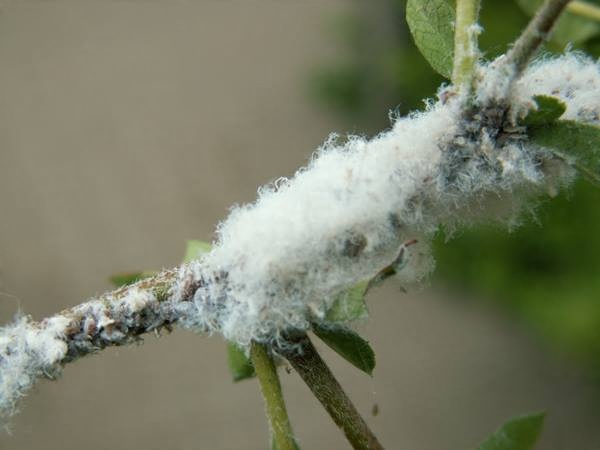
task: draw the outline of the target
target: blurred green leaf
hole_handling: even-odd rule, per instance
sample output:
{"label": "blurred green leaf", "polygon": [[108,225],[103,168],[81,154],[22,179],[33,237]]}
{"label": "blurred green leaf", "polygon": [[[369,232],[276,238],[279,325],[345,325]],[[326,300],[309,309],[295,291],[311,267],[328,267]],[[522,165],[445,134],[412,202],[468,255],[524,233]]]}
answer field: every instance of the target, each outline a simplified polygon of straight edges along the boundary
{"label": "blurred green leaf", "polygon": [[536,127],[531,130],[530,136],[535,143],[547,147],[558,149],[568,154],[573,154],[582,158],[595,158],[598,150],[600,149],[600,127],[569,120],[562,120],[547,126]]}
{"label": "blurred green leaf", "polygon": [[538,413],[536,414],[526,415],[510,419],[482,443],[476,450],[532,450],[539,437],[545,417],[545,413]]}
{"label": "blurred green leaf", "polygon": [[147,271],[127,272],[123,272],[111,275],[109,279],[112,284],[116,287],[120,287],[132,284],[145,278],[153,276],[157,273],[157,271],[145,270]]}
{"label": "blurred green leaf", "polygon": [[348,64],[342,63],[334,66],[321,68],[318,72],[314,74],[311,81],[312,89],[316,97],[325,100],[338,111],[347,114],[353,114],[361,110],[366,106],[367,100],[367,96],[366,87],[368,84],[369,73],[367,68],[357,63]]}
{"label": "blurred green leaf", "polygon": [[230,342],[227,347],[228,363],[232,377],[234,382],[238,382],[245,379],[251,378],[255,376],[255,371],[251,361],[246,355],[243,350],[239,348],[236,344]]}
{"label": "blurred green leaf", "polygon": [[186,263],[190,262],[193,260],[198,259],[201,254],[210,252],[211,248],[211,244],[207,242],[198,240],[189,240],[186,244],[186,248],[184,257],[183,262]]}
{"label": "blurred green leaf", "polygon": [[364,298],[369,285],[368,281],[358,282],[355,286],[338,295],[334,301],[331,308],[327,312],[325,318],[328,322],[346,322],[366,318],[368,313]]}
{"label": "blurred green leaf", "polygon": [[375,365],[375,356],[374,352],[367,341],[351,330],[347,328],[339,326],[333,327],[327,327],[313,323],[313,332],[327,345],[350,363],[368,375],[372,375]]}
{"label": "blurred green leaf", "polygon": [[408,0],[406,8],[406,19],[416,45],[425,58],[435,70],[446,78],[450,79],[452,75],[454,34],[453,24],[455,20],[455,12],[449,3],[445,0]]}
{"label": "blurred green leaf", "polygon": [[[600,24],[590,19],[573,14],[567,10],[562,15],[557,22],[552,31],[550,39],[563,47],[569,43],[577,44],[581,44],[599,34],[600,34]],[[542,4],[544,0],[516,0],[517,4],[521,7],[524,12],[532,17]]]}
{"label": "blurred green leaf", "polygon": [[557,155],[563,158],[569,163],[573,165],[580,173],[590,181],[596,184],[600,184],[599,150],[600,150],[600,127],[569,120],[561,120],[545,126],[536,127],[530,128],[529,133],[530,139],[537,144],[554,150]]}
{"label": "blurred green leaf", "polygon": [[558,120],[566,110],[566,105],[559,99],[554,97],[543,95],[538,95],[533,97],[538,109],[531,110],[523,120],[523,125],[530,126],[540,126],[549,124]]}

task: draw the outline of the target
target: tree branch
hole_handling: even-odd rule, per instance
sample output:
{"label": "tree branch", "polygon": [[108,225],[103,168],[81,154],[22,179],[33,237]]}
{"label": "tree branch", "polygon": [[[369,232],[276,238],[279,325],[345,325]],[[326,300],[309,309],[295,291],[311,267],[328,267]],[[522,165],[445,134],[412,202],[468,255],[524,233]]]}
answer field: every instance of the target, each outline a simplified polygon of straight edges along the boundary
{"label": "tree branch", "polygon": [[[330,139],[306,167],[289,180],[278,180],[275,185],[262,188],[257,202],[233,210],[228,219],[219,225],[217,241],[209,253],[187,264],[102,295],[37,323],[25,316],[0,329],[0,416],[11,415],[19,398],[41,377],[55,377],[64,364],[111,346],[133,343],[144,333],[168,329],[173,324],[200,332],[220,333],[228,340],[246,348],[254,341],[272,346],[289,330],[306,332],[315,319],[322,320],[339,295],[359,282],[387,274],[405,243],[417,238],[419,243],[411,246],[397,275],[405,283],[418,283],[431,272],[432,262],[427,245],[438,227],[497,220],[510,222],[533,197],[571,181],[572,169],[543,148],[528,141],[525,128],[515,126],[506,109],[524,113],[531,109],[533,95],[556,95],[567,107],[564,118],[598,124],[600,115],[600,78],[595,61],[567,55],[544,63],[525,73],[511,93],[508,106],[498,109],[499,98],[506,98],[505,90],[496,88],[503,80],[490,66],[482,66],[476,90],[477,104],[466,104],[462,95],[450,96],[430,105],[426,111],[396,120],[392,128],[371,139],[351,137],[345,141]],[[526,60],[535,43],[522,38],[509,57],[519,64]],[[545,12],[535,19],[535,30],[548,28],[558,14]],[[538,70],[544,70],[544,83],[539,82]],[[566,4],[564,0],[547,2],[551,5]],[[585,83],[581,82],[581,72],[585,71]]]}
{"label": "tree branch", "polygon": [[382,446],[368,426],[316,350],[307,335],[293,341],[291,346],[278,347],[277,351],[287,359],[327,411],[337,426],[341,428],[350,443],[355,450],[384,450]]}
{"label": "tree branch", "polygon": [[59,374],[63,366],[84,356],[101,351],[107,347],[124,345],[139,341],[141,334],[152,332],[159,333],[163,328],[170,331],[172,324],[184,322],[191,316],[194,309],[193,297],[202,282],[197,277],[194,269],[195,263],[159,273],[154,276],[104,294],[38,322],[32,321],[29,317],[19,316],[13,323],[0,328],[0,419],[15,412],[17,401],[39,377],[52,378]]}
{"label": "tree branch", "polygon": [[509,51],[506,56],[502,64],[513,69],[513,78],[516,79],[523,71],[531,59],[536,53],[543,42],[547,39],[552,28],[565,8],[571,0],[546,0],[542,7],[538,10],[533,18]]}

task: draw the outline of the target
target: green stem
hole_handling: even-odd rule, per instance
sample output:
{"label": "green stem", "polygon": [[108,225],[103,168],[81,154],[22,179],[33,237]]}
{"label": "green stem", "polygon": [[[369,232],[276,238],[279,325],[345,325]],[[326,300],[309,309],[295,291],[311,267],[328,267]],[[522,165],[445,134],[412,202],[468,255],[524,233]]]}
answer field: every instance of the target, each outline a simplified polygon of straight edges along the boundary
{"label": "green stem", "polygon": [[567,7],[567,11],[573,14],[592,20],[600,22],[600,7],[596,5],[581,1],[572,1]]}
{"label": "green stem", "polygon": [[474,75],[475,67],[479,54],[477,39],[477,23],[480,6],[480,0],[456,0],[456,18],[454,48],[454,61],[452,78],[452,82],[460,88],[464,88],[471,89]]}
{"label": "green stem", "polygon": [[510,75],[513,80],[517,79],[541,45],[547,38],[553,26],[558,19],[570,0],[546,0],[542,7],[538,11],[507,54],[502,64],[511,71]]}
{"label": "green stem", "polygon": [[368,426],[318,353],[307,336],[303,336],[293,342],[300,346],[300,350],[292,348],[278,349],[278,352],[285,356],[327,411],[333,420],[343,431],[349,442],[355,450],[383,450],[382,446]]}
{"label": "green stem", "polygon": [[269,421],[273,439],[278,450],[297,450],[282,393],[280,382],[275,365],[265,346],[252,341],[250,354],[266,405],[266,410]]}

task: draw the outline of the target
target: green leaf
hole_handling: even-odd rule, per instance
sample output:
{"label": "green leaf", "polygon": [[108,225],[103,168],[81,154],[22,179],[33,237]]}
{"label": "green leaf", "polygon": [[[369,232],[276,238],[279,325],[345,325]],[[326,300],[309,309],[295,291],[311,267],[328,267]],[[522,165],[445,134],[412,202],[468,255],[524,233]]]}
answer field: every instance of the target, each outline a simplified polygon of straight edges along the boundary
{"label": "green leaf", "polygon": [[408,0],[406,8],[406,19],[416,45],[424,57],[434,69],[443,76],[450,79],[452,74],[454,45],[454,31],[455,11],[446,0]]}
{"label": "green leaf", "polygon": [[132,284],[143,279],[150,277],[156,274],[156,271],[146,270],[147,271],[127,272],[123,272],[111,275],[109,279],[112,284],[116,287],[120,287]]}
{"label": "green leaf", "polygon": [[537,126],[546,125],[555,122],[563,115],[566,110],[566,105],[559,99],[554,97],[543,95],[539,95],[532,97],[537,105],[537,109],[529,111],[527,115],[523,120],[523,125],[530,126]]}
{"label": "green leaf", "polygon": [[358,282],[355,286],[338,295],[334,301],[331,307],[326,313],[325,320],[329,322],[346,322],[366,318],[368,312],[364,298],[369,285],[369,281]]}
{"label": "green leaf", "polygon": [[255,376],[255,371],[251,361],[242,350],[236,344],[229,342],[227,348],[228,362],[234,383],[246,379],[251,378]]}
{"label": "green leaf", "polygon": [[532,450],[539,437],[545,417],[544,412],[516,417],[509,420],[482,443],[476,450]]}
{"label": "green leaf", "polygon": [[211,244],[207,242],[198,240],[189,240],[186,244],[185,256],[182,262],[187,263],[198,258],[201,254],[210,252],[211,248]]}
{"label": "green leaf", "polygon": [[600,185],[600,127],[569,120],[561,120],[546,126],[535,127],[529,128],[529,137],[535,144],[554,150],[555,154],[577,169],[585,178],[594,183]]}
{"label": "green leaf", "polygon": [[313,332],[327,345],[350,363],[367,374],[372,375],[375,365],[375,356],[374,352],[367,341],[351,330],[344,327],[327,327],[317,324],[313,324]]}
{"label": "green leaf", "polygon": [[[561,15],[554,27],[550,36],[551,41],[563,47],[569,43],[576,44],[581,44],[595,36],[600,34],[600,24],[590,19],[572,13],[567,10]],[[526,14],[533,16],[538,9],[543,4],[544,0],[516,0],[517,3]]]}

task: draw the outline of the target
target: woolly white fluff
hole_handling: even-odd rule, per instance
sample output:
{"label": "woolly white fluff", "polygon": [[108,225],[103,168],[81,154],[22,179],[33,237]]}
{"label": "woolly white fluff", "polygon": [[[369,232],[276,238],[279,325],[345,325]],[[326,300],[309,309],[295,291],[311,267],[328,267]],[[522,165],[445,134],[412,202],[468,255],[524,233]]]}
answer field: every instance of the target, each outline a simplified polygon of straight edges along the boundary
{"label": "woolly white fluff", "polygon": [[[83,354],[90,353],[96,350],[96,343],[90,342],[88,336],[98,330],[98,338],[108,345],[121,345],[133,341],[136,337],[128,336],[113,326],[116,318],[126,325],[142,312],[150,303],[156,303],[156,298],[152,292],[133,287],[122,296],[105,295],[102,300],[93,300],[75,307],[67,313],[62,313],[37,323],[24,316],[18,317],[14,323],[0,328],[0,419],[14,413],[19,399],[34,383],[38,377],[54,378],[60,374],[61,364],[65,362],[70,350],[75,353],[79,351]],[[146,313],[146,328],[151,331],[153,318],[149,309]],[[67,334],[73,334],[73,325],[81,321],[79,333],[75,333],[68,342]]]}
{"label": "woolly white fluff", "polygon": [[530,66],[524,77],[518,82],[514,94],[513,104],[521,106],[520,110],[514,108],[522,117],[531,106],[531,99],[534,95],[543,94],[549,95],[559,98],[566,104],[567,108],[561,119],[575,120],[585,123],[600,124],[600,93],[599,66],[583,54],[569,53],[559,58],[546,58],[538,60]]}
{"label": "woolly white fluff", "polygon": [[[307,311],[322,317],[335,295],[360,280],[369,278],[396,259],[401,242],[419,236],[435,225],[421,210],[411,211],[411,203],[434,178],[440,164],[442,145],[457,134],[457,102],[444,106],[439,104],[425,113],[397,121],[392,129],[370,140],[354,136],[341,146],[334,135],[317,153],[308,167],[299,171],[291,180],[280,179],[272,186],[261,188],[259,198],[255,203],[234,209],[227,220],[219,226],[217,246],[201,263],[228,274],[226,293],[211,293],[207,296],[224,295],[228,300],[228,312],[223,315],[221,330],[228,339],[245,344],[256,337],[263,338],[286,328],[307,329],[310,316]],[[420,278],[432,268],[427,263],[415,271],[415,278]],[[222,289],[222,285],[210,284],[206,289]]]}
{"label": "woolly white fluff", "polygon": [[[523,140],[510,140],[500,148],[494,148],[490,137],[483,133],[474,137],[465,136],[465,121],[462,115],[463,99],[456,98],[445,103],[438,101],[423,112],[397,120],[391,129],[370,140],[354,136],[341,144],[334,135],[317,151],[307,168],[300,169],[291,180],[281,179],[259,190],[259,198],[255,203],[235,208],[218,229],[218,241],[213,251],[198,263],[198,270],[207,267],[227,275],[227,283],[210,283],[196,292],[199,315],[205,320],[211,313],[205,309],[204,298],[223,298],[227,301],[214,320],[227,339],[245,345],[252,339],[265,340],[288,328],[307,329],[310,321],[322,317],[337,294],[361,280],[370,278],[396,258],[401,242],[419,237],[421,244],[400,274],[405,282],[419,281],[432,270],[432,260],[424,253],[428,237],[441,223],[466,222],[475,209],[490,213],[484,202],[502,197],[510,202],[511,211],[518,211],[530,190],[566,181],[570,173],[564,166],[559,172],[545,173],[537,160],[539,149]],[[558,58],[542,59],[533,65],[518,82],[510,96],[511,112],[515,119],[535,107],[531,97],[540,94],[557,96],[567,104],[566,118],[597,123],[600,105],[600,72],[596,63],[581,55],[568,54]],[[457,146],[489,154],[493,151],[502,168],[500,176],[478,161],[457,174],[459,178],[450,188],[443,181],[448,162],[444,155]],[[494,64],[480,67],[482,81],[476,97],[490,104],[505,96],[506,83],[499,83]],[[488,77],[496,80],[493,85],[486,81]]]}
{"label": "woolly white fluff", "polygon": [[61,361],[67,351],[67,344],[64,339],[64,331],[69,321],[68,319],[57,316],[47,320],[45,328],[32,326],[26,318],[21,317],[12,324],[3,327],[0,331],[0,414],[7,415],[15,411],[17,401],[33,384],[39,376],[54,377],[57,372],[57,361]]}
{"label": "woolly white fluff", "polygon": [[[218,238],[211,253],[179,269],[166,301],[160,303],[154,296],[133,291],[111,303],[94,301],[74,309],[79,316],[92,317],[80,324],[82,338],[75,344],[65,338],[71,320],[59,315],[38,324],[24,318],[0,329],[0,412],[11,413],[17,400],[40,375],[54,376],[67,359],[103,346],[127,343],[127,335],[119,335],[102,321],[117,316],[128,327],[147,332],[163,321],[196,330],[222,333],[227,339],[245,347],[253,339],[265,342],[279,339],[284,331],[292,329],[307,330],[312,321],[322,320],[336,295],[394,262],[404,241],[417,238],[420,244],[409,248],[407,265],[398,273],[404,283],[418,282],[434,268],[427,250],[428,239],[440,225],[451,226],[483,219],[507,220],[536,192],[567,182],[572,172],[541,148],[527,142],[525,131],[516,126],[516,120],[534,107],[532,96],[542,94],[560,97],[568,107],[564,118],[598,124],[600,115],[600,72],[598,64],[580,55],[568,54],[561,57],[543,59],[532,65],[514,86],[509,97],[511,120],[517,132],[502,130],[502,140],[486,120],[499,100],[506,100],[508,86],[499,75],[495,64],[479,67],[477,100],[480,113],[467,117],[465,99],[443,90],[442,100],[430,104],[426,111],[397,120],[391,129],[371,139],[354,136],[343,141],[334,135],[316,152],[308,166],[298,171],[292,179],[281,179],[260,189],[257,202],[235,208],[217,230]],[[88,343],[87,328],[105,330]],[[136,316],[143,308],[144,322]],[[498,210],[503,201],[509,205]]]}

